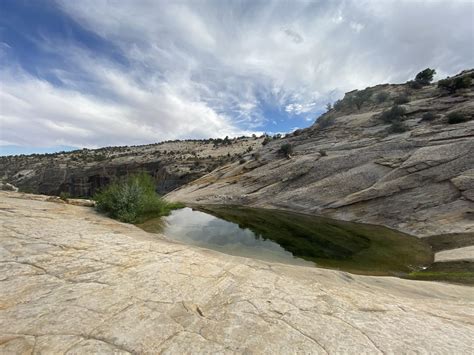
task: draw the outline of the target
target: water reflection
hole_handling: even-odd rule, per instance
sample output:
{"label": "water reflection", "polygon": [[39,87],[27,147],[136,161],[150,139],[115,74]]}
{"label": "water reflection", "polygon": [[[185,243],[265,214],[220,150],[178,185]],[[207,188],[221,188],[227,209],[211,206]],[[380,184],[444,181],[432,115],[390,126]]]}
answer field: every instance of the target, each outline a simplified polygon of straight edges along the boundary
{"label": "water reflection", "polygon": [[389,275],[406,273],[430,264],[433,259],[433,254],[429,246],[422,240],[381,226],[368,225],[281,211],[233,206],[200,206],[198,211],[189,208],[173,211],[170,216],[145,222],[140,227],[149,232],[161,232],[169,238],[185,243],[216,250],[229,254],[276,262],[340,269],[356,273],[378,275]]}
{"label": "water reflection", "polygon": [[226,221],[206,213],[188,208],[173,211],[171,215],[166,217],[158,230],[155,228],[146,228],[152,223],[144,223],[141,227],[147,231],[156,232],[160,231],[165,235],[171,238],[182,242],[223,252],[233,255],[255,258],[262,260],[303,265],[314,266],[314,263],[295,257],[291,252],[287,251],[277,243],[270,240],[265,240],[247,228],[240,228],[238,224]]}

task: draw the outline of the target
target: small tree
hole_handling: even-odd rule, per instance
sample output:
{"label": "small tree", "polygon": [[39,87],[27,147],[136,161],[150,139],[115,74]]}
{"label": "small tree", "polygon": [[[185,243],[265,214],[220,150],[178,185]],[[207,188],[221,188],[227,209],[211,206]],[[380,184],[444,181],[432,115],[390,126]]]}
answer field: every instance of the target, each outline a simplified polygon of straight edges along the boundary
{"label": "small tree", "polygon": [[392,122],[391,126],[389,128],[389,133],[401,133],[405,132],[409,130],[409,128],[404,122],[400,121],[394,121],[396,122]]}
{"label": "small tree", "polygon": [[438,81],[438,88],[445,90],[452,94],[456,92],[457,90],[462,89],[468,88],[472,85],[472,80],[470,76],[466,75],[465,76],[457,77],[453,79],[454,78],[449,78]]}
{"label": "small tree", "polygon": [[403,107],[396,105],[393,106],[393,107],[388,110],[384,111],[380,116],[380,118],[383,122],[388,123],[392,123],[397,121],[401,121],[406,112],[406,111]]}
{"label": "small tree", "polygon": [[222,144],[225,145],[231,145],[232,143],[232,141],[228,138],[230,137],[226,136],[223,141]]}
{"label": "small tree", "polygon": [[389,97],[390,96],[387,92],[383,91],[383,92],[378,93],[375,98],[377,103],[382,103],[386,101]]}
{"label": "small tree", "polygon": [[439,89],[446,90],[450,92],[452,91],[452,85],[453,83],[452,79],[447,78],[445,79],[439,80],[437,85]]}
{"label": "small tree", "polygon": [[328,111],[332,110],[332,104],[331,103],[327,103],[326,106],[326,110]]}
{"label": "small tree", "polygon": [[333,106],[336,111],[340,111],[343,107],[343,101],[341,100],[337,100],[334,104]]}
{"label": "small tree", "polygon": [[467,76],[458,77],[454,79],[454,84],[455,90],[461,89],[465,89],[470,87],[472,83],[472,81],[471,77],[466,75]]}
{"label": "small tree", "polygon": [[424,113],[422,117],[422,121],[431,121],[435,120],[436,116],[434,113],[430,112],[425,112],[427,113]]}
{"label": "small tree", "polygon": [[418,82],[414,80],[411,80],[406,83],[408,84],[410,88],[415,89],[420,89],[424,86]]}
{"label": "small tree", "polygon": [[291,144],[289,143],[285,143],[280,146],[279,153],[280,153],[287,157],[287,158],[291,157],[291,155],[293,152],[293,148]]}
{"label": "small tree", "polygon": [[428,85],[432,82],[433,78],[436,73],[436,70],[428,68],[426,68],[426,69],[418,73],[415,78],[415,82],[423,86]]}
{"label": "small tree", "polygon": [[406,94],[401,94],[403,95],[400,95],[394,99],[394,103],[397,105],[399,105],[404,104],[409,102],[409,98],[408,97]]}
{"label": "small tree", "polygon": [[323,115],[317,119],[317,127],[323,129],[331,126],[335,121],[334,117],[327,116]]}
{"label": "small tree", "polygon": [[356,106],[358,110],[360,110],[363,104],[369,100],[372,95],[372,92],[367,90],[363,90],[361,91],[357,91],[351,98],[351,102]]}

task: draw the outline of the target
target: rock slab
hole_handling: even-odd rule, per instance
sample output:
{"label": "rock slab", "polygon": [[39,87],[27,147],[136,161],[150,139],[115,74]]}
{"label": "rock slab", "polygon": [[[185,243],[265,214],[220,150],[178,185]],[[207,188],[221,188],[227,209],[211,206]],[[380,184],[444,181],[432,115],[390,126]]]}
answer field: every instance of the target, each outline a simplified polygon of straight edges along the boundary
{"label": "rock slab", "polygon": [[148,234],[130,225],[122,224],[96,214],[91,208],[55,203],[10,192],[0,192],[0,353],[161,353],[174,354],[197,353],[255,353],[270,354],[293,353],[429,353],[464,354],[473,353],[474,325],[474,293],[470,287],[383,277],[358,276],[331,270],[270,263],[232,256],[169,241],[164,236]]}

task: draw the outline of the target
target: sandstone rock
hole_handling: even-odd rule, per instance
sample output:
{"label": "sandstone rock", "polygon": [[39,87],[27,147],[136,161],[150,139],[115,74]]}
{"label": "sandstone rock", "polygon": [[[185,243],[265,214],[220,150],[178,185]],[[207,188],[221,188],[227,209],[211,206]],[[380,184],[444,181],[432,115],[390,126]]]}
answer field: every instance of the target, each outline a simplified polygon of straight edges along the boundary
{"label": "sandstone rock", "polygon": [[399,279],[391,277],[373,277],[353,275],[337,271],[271,263],[231,256],[169,241],[163,236],[145,233],[137,228],[102,217],[89,208],[46,202],[41,197],[2,192],[0,196],[0,353],[230,353],[464,353],[471,353],[474,328],[472,314],[474,295],[471,287]]}
{"label": "sandstone rock", "polygon": [[261,146],[262,138],[256,138],[246,137],[233,139],[227,144],[217,143],[213,140],[197,140],[166,142],[158,144],[128,147],[109,147],[96,150],[85,149],[72,152],[66,152],[40,155],[0,157],[0,177],[20,188],[25,192],[55,195],[65,192],[74,197],[90,197],[98,190],[117,178],[129,174],[140,172],[146,172],[153,176],[156,182],[157,191],[161,194],[167,193],[175,188],[200,177],[217,167],[234,160],[238,160],[238,156],[248,153],[249,149],[254,150]]}
{"label": "sandstone rock", "polygon": [[461,192],[462,196],[471,201],[474,201],[474,169],[471,169],[456,177],[451,180],[451,181]]}
{"label": "sandstone rock", "polygon": [[461,260],[474,261],[474,246],[469,246],[467,247],[459,248],[448,250],[442,251],[435,254],[435,262],[443,262],[448,261]]}
{"label": "sandstone rock", "polygon": [[90,207],[94,207],[96,204],[94,200],[84,199],[69,199],[71,198],[67,199],[67,203],[72,205],[79,206]]}
{"label": "sandstone rock", "polygon": [[18,188],[9,183],[1,182],[0,183],[0,190],[3,191],[13,191],[17,192],[18,190]]}

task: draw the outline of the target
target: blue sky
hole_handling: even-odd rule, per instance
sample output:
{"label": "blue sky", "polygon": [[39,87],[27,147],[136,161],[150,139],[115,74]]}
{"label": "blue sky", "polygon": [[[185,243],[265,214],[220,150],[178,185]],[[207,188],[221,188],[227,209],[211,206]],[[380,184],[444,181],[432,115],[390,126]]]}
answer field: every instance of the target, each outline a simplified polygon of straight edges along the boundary
{"label": "blue sky", "polygon": [[219,137],[268,132],[285,132],[311,125],[324,110],[326,103],[335,101],[348,91],[386,82],[404,82],[427,66],[436,68],[440,78],[473,66],[473,1],[282,1],[171,1],[131,0],[112,1],[92,0],[1,0],[0,8],[0,154],[39,152],[113,145],[146,144],[168,139]]}

